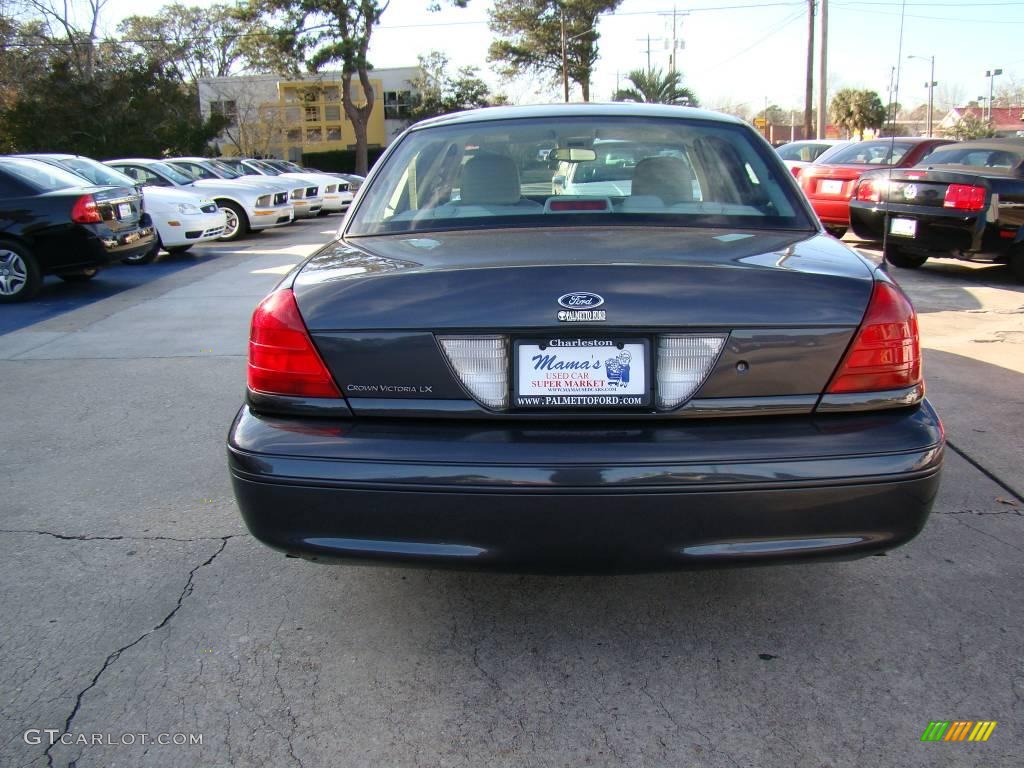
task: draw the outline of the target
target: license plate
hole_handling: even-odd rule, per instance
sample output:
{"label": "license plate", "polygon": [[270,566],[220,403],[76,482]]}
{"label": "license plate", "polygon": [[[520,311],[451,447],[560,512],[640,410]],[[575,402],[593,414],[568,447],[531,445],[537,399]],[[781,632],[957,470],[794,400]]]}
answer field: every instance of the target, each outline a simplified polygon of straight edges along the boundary
{"label": "license plate", "polygon": [[820,192],[827,194],[838,194],[842,193],[844,183],[842,180],[826,179],[821,182],[819,188]]}
{"label": "license plate", "polygon": [[916,237],[916,233],[917,221],[912,219],[898,218],[893,218],[890,222],[890,226],[889,230],[892,235],[896,236],[912,238]]}
{"label": "license plate", "polygon": [[132,212],[130,204],[126,203],[119,203],[117,207],[118,213],[118,218],[123,219],[131,217]]}
{"label": "license plate", "polygon": [[553,338],[544,340],[517,341],[515,347],[515,406],[525,408],[637,407],[650,405],[649,356],[649,343],[642,339]]}

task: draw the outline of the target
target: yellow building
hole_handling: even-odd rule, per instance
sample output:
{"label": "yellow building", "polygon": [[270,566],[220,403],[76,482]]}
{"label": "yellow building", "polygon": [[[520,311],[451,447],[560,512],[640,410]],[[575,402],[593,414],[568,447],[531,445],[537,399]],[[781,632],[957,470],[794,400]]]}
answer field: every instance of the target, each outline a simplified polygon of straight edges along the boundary
{"label": "yellow building", "polygon": [[[199,84],[201,109],[204,117],[214,114],[224,114],[230,122],[218,142],[220,152],[225,155],[274,156],[300,162],[303,153],[353,149],[355,144],[354,126],[345,116],[341,97],[342,85],[339,73],[324,73],[294,80],[279,80],[273,75],[240,76],[202,79]],[[419,75],[418,68],[403,68],[394,70],[373,70],[370,82],[375,98],[367,129],[368,147],[385,147],[407,124],[407,112],[412,100],[411,81]],[[351,86],[355,104],[366,104],[358,79],[354,79]]]}

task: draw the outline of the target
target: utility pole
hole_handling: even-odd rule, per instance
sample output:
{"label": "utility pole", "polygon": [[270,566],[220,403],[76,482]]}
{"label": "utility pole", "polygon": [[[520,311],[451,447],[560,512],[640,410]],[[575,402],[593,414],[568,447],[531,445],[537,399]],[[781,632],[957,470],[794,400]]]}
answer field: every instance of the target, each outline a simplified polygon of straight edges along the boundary
{"label": "utility pole", "polygon": [[658,16],[671,17],[672,28],[671,38],[656,38],[655,40],[664,40],[666,47],[671,46],[671,50],[669,60],[669,70],[670,74],[675,73],[678,69],[678,64],[677,57],[678,51],[685,47],[684,41],[679,39],[678,32],[678,25],[684,17],[690,14],[685,11],[679,12],[674,4],[672,13],[659,13]]}
{"label": "utility pole", "polygon": [[569,86],[567,66],[567,44],[565,22],[565,14],[563,8],[560,13],[561,49],[562,69],[562,73],[564,100],[567,104],[569,101]]}
{"label": "utility pole", "polygon": [[817,139],[824,139],[827,125],[827,50],[828,28],[828,0],[822,0],[820,13],[821,19],[821,36],[819,70],[819,81],[817,127]]}
{"label": "utility pole", "polygon": [[812,130],[813,90],[814,40],[815,29],[815,0],[808,0],[808,43],[806,77],[804,123],[804,138],[810,138]]}

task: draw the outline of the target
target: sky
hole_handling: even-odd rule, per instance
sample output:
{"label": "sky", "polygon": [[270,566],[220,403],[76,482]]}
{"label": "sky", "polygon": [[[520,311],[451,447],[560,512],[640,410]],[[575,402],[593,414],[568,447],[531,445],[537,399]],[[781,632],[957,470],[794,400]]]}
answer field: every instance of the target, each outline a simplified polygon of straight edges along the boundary
{"label": "sky", "polygon": [[[926,102],[929,62],[907,56],[935,57],[936,104],[967,101],[988,93],[986,70],[1001,68],[1005,74],[995,79],[996,89],[1013,81],[1024,85],[1024,0],[906,0],[901,56],[900,28],[902,0],[829,0],[828,90],[830,94],[843,87],[871,88],[887,100],[895,66],[899,68],[899,103],[910,106]],[[676,0],[676,35],[684,43],[676,65],[704,107],[747,104],[752,114],[764,108],[765,102],[802,110],[807,50],[807,0]],[[560,87],[525,78],[510,82],[499,79],[486,59],[491,35],[486,22],[490,0],[470,0],[467,9],[445,8],[437,13],[426,10],[430,0],[392,0],[372,38],[370,60],[378,68],[416,65],[418,54],[441,49],[455,66],[479,66],[483,79],[516,103],[559,100]],[[624,0],[613,15],[602,17],[598,25],[600,57],[593,77],[592,100],[608,100],[628,70],[646,67],[649,35],[652,67],[667,68],[672,25],[673,0]],[[104,26],[112,30],[120,18],[140,11],[135,0],[108,0]],[[201,6],[211,0],[182,0]]]}

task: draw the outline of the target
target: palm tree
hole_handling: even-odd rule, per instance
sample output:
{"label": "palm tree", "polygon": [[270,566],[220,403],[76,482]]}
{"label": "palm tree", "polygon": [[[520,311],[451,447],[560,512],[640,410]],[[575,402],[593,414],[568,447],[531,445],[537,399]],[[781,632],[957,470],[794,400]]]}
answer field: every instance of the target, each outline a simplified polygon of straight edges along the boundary
{"label": "palm tree", "polygon": [[618,90],[613,97],[613,101],[625,101],[677,105],[698,106],[696,98],[691,90],[682,86],[682,74],[673,71],[666,74],[659,70],[646,70],[639,69],[629,72],[626,78],[633,86]]}

